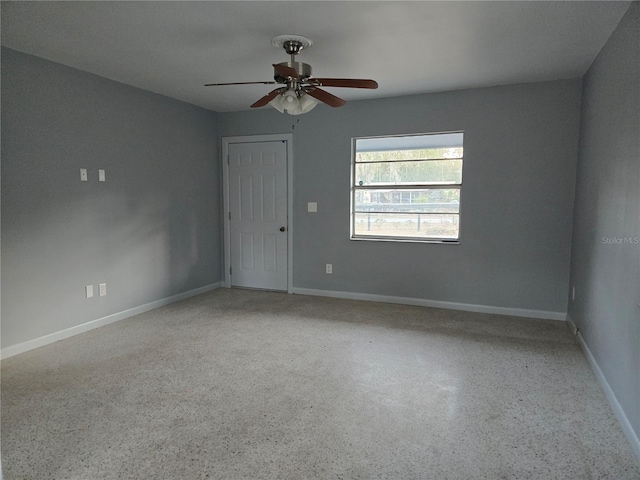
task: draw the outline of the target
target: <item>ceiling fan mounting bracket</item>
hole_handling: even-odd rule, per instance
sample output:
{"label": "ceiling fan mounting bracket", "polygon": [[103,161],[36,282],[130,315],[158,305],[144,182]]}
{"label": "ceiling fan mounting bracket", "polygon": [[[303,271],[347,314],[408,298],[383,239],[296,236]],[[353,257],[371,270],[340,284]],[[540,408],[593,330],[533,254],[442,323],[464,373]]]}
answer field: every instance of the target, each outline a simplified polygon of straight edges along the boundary
{"label": "ceiling fan mounting bracket", "polygon": [[293,56],[298,54],[303,48],[309,48],[313,44],[312,40],[304,36],[287,34],[278,36],[272,39],[272,45],[276,47],[283,48],[285,49],[286,53]]}

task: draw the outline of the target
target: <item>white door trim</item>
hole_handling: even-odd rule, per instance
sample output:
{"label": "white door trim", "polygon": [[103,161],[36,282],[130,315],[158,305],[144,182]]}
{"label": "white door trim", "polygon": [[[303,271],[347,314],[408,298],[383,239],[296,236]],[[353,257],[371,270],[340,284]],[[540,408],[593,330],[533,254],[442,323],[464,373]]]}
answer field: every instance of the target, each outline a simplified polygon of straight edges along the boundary
{"label": "white door trim", "polygon": [[293,143],[293,137],[292,133],[280,134],[243,136],[222,137],[223,196],[224,251],[225,255],[224,262],[224,280],[223,284],[227,289],[231,287],[230,271],[231,263],[230,247],[231,247],[229,212],[230,205],[229,200],[229,166],[228,161],[230,144],[278,141],[285,141],[287,145],[287,256],[287,292],[292,294],[293,284]]}

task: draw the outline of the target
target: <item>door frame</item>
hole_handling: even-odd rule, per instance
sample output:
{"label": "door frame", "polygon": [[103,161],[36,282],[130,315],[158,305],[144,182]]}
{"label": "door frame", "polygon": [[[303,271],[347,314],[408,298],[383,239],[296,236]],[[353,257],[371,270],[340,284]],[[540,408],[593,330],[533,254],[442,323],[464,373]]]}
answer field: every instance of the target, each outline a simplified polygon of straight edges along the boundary
{"label": "door frame", "polygon": [[277,134],[222,137],[222,159],[223,181],[223,218],[224,240],[224,277],[223,286],[231,289],[231,278],[229,274],[231,266],[231,245],[229,216],[230,212],[229,189],[229,148],[230,144],[284,141],[287,145],[287,178],[286,182],[287,188],[287,220],[286,224],[287,232],[287,293],[293,293],[293,213],[293,134],[289,133]]}

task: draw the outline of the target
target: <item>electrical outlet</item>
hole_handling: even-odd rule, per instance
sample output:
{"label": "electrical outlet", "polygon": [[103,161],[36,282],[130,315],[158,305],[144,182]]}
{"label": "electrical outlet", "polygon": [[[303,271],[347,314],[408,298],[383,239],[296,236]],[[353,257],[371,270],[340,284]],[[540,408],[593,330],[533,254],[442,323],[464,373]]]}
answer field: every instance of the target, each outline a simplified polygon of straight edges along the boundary
{"label": "electrical outlet", "polygon": [[100,284],[99,285],[99,294],[102,298],[102,296],[106,296],[107,292],[107,290],[106,283],[102,283]]}
{"label": "electrical outlet", "polygon": [[332,274],[332,264],[328,264],[330,263],[326,264],[326,273],[328,274]]}
{"label": "electrical outlet", "polygon": [[93,285],[87,285],[85,288],[85,290],[86,298],[90,298],[94,296],[93,287]]}
{"label": "electrical outlet", "polygon": [[88,181],[87,170],[88,169],[82,168],[80,170],[80,177],[81,181]]}

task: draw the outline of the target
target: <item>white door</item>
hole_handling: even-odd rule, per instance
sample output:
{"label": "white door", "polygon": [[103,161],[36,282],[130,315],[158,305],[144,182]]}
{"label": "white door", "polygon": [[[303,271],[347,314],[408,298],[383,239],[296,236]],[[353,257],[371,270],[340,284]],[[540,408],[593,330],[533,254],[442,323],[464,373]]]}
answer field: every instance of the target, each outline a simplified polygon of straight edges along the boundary
{"label": "white door", "polygon": [[229,211],[231,285],[253,288],[287,291],[287,266],[288,258],[287,231],[287,144],[283,140],[251,143],[231,143],[228,148],[229,170]]}

